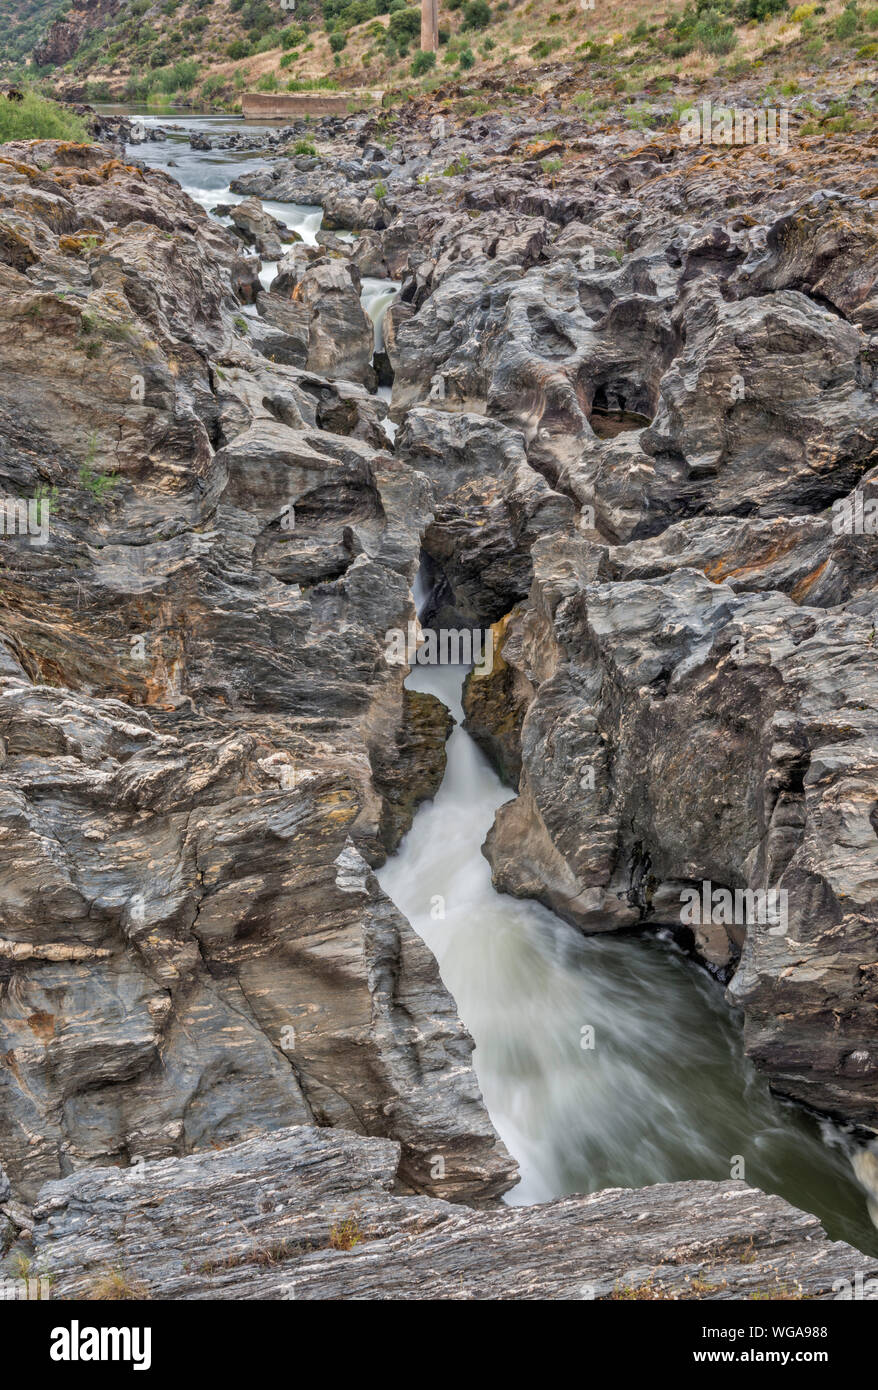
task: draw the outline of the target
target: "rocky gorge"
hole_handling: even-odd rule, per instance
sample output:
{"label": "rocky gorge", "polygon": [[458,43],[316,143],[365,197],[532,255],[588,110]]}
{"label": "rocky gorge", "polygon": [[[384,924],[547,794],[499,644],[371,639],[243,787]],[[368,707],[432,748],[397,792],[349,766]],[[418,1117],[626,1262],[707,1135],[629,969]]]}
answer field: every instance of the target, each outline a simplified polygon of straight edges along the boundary
{"label": "rocky gorge", "polygon": [[[441,123],[417,107],[390,121],[359,115],[309,126],[314,154],[271,146],[232,178],[229,198],[194,198],[131,147],[32,142],[0,148],[0,472],[5,500],[1,615],[0,1192],[7,1261],[26,1251],[63,1297],[91,1296],[118,1266],[132,1298],[610,1298],[645,1287],[671,1298],[833,1297],[836,1280],[874,1273],[874,1256],[826,1239],[816,1218],[743,1182],[679,1181],[500,1207],[518,1171],[482,1100],[470,1036],[430,949],[378,879],[442,781],[451,716],[388,658],[387,635],[420,619],[425,626],[492,630],[491,670],[466,680],[466,727],[508,788],[483,847],[498,891],[540,904],[579,932],[672,936],[741,1010],[747,1054],[775,1093],[838,1126],[867,1199],[878,1192],[875,946],[878,885],[878,728],[875,715],[876,501],[876,156],[869,139],[819,136],[781,147],[687,147],[674,132],[623,133],[528,110]],[[682,895],[705,884],[731,894],[784,894],[784,915],[680,917]],[[368,278],[399,285],[375,342],[362,291]],[[289,204],[323,211],[307,240],[277,216]],[[220,1233],[210,1259],[196,1253],[205,1228]]]}

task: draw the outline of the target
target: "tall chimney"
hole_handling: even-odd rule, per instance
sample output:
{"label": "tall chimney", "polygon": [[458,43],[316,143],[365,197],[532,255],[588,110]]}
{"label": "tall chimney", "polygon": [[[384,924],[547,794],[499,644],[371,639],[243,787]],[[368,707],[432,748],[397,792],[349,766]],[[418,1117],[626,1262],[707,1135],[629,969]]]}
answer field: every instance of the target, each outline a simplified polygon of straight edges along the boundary
{"label": "tall chimney", "polygon": [[438,39],[438,0],[422,0],[421,23],[421,50],[437,52],[439,46]]}

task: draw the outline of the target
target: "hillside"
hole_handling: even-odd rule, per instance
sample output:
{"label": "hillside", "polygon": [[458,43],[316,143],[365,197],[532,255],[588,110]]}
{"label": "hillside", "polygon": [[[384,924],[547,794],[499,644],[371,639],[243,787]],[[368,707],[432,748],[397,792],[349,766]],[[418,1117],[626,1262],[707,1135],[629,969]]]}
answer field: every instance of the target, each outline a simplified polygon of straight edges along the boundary
{"label": "hillside", "polygon": [[781,0],[701,0],[685,5],[634,5],[612,0],[590,9],[587,0],[559,7],[554,0],[448,0],[440,6],[440,49],[437,55],[419,55],[419,9],[400,0],[302,0],[291,15],[275,0],[82,0],[76,8],[34,0],[0,0],[3,38],[0,42],[0,69],[6,77],[32,76],[60,94],[77,99],[204,103],[233,108],[246,88],[270,91],[312,86],[409,90],[438,88],[454,77],[496,88],[497,80],[554,71],[561,64],[575,63],[590,86],[607,81],[616,93],[669,89],[679,80],[760,77],[776,82],[857,64],[851,76],[872,79],[878,46],[878,11],[838,0],[794,6]]}
{"label": "hillside", "polygon": [[6,63],[27,60],[54,15],[61,7],[52,0],[0,0],[0,60]]}

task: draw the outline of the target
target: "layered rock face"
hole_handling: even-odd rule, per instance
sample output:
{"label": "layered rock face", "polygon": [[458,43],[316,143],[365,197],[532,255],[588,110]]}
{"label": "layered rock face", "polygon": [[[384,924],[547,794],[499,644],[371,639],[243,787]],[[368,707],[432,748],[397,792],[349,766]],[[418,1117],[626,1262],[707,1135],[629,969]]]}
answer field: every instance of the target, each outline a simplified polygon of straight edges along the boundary
{"label": "layered rock face", "polygon": [[378,887],[370,871],[405,832],[415,807],[441,781],[448,716],[436,700],[402,691],[403,670],[385,662],[385,632],[412,619],[410,591],[429,502],[427,483],[381,448],[380,404],[361,386],[270,361],[255,349],[239,303],[255,273],[233,240],[167,177],[122,165],[101,148],[44,144],[4,148],[0,161],[0,475],[4,519],[0,667],[0,1153],[18,1220],[45,1181],[88,1166],[191,1153],[298,1123],[392,1137],[402,1145],[399,1179],[410,1189],[484,1201],[512,1184],[516,1168],[491,1129],[470,1064],[471,1045],[430,953]]}
{"label": "layered rock face", "polygon": [[[780,1092],[872,1131],[878,1126],[875,945],[878,922],[878,754],[876,642],[876,276],[878,272],[874,152],[851,137],[725,149],[687,146],[668,134],[588,132],[565,120],[530,121],[497,116],[469,121],[438,144],[410,129],[389,153],[385,229],[366,233],[367,256],[383,241],[404,285],[387,333],[399,457],[430,480],[434,513],[424,539],[434,581],[432,613],[496,626],[494,673],[468,690],[468,726],[519,795],[501,808],[485,848],[501,891],[536,897],[587,932],[641,925],[674,929],[724,981],[745,1014],[748,1051]],[[301,198],[331,186],[337,170],[275,168],[247,176],[258,189],[293,186]],[[564,168],[548,179],[539,138],[548,127]]]}
{"label": "layered rock face", "polygon": [[[256,245],[262,254],[279,262],[269,293],[258,293],[256,299],[261,321],[249,325],[256,347],[272,361],[304,367],[333,381],[358,383],[373,391],[378,382],[373,364],[374,328],[361,303],[361,276],[355,263],[346,255],[333,254],[299,243],[285,254],[279,242],[273,248],[268,238],[247,236],[241,239]],[[249,199],[230,210],[239,233],[242,220],[258,227],[265,215],[257,199]]]}
{"label": "layered rock face", "polygon": [[[90,1298],[113,1291],[116,1297],[176,1299],[465,1299],[520,1300],[849,1298],[856,1278],[874,1278],[876,1264],[846,1244],[828,1242],[815,1218],[737,1181],[661,1184],[642,1191],[615,1189],[540,1205],[480,1213],[437,1199],[401,1195],[398,1189],[399,1146],[391,1141],[300,1126],[212,1153],[145,1164],[132,1174],[100,1168],[46,1185],[35,1213],[36,1268],[51,1277],[53,1298]],[[209,1248],[200,1235],[210,1230]]]}
{"label": "layered rock face", "polygon": [[73,57],[86,35],[96,29],[108,18],[118,11],[121,0],[77,0],[76,4],[65,14],[52,20],[43,37],[34,48],[33,61],[38,66],[61,66]]}
{"label": "layered rock face", "polygon": [[472,683],[469,717],[506,777],[519,775],[517,799],[501,808],[486,848],[499,889],[538,898],[587,931],[644,923],[680,925],[686,890],[721,889],[778,897],[784,916],[761,913],[752,897],[743,917],[698,913],[692,928],[700,955],[731,981],[731,997],[745,1009],[748,1050],[781,1092],[872,1129],[878,1119],[875,946],[878,914],[878,763],[875,534],[841,531],[838,510],[848,497],[853,518],[873,494],[878,403],[874,393],[873,295],[876,241],[871,203],[846,194],[806,198],[795,185],[769,197],[747,170],[736,191],[749,216],[720,205],[718,174],[668,171],[668,150],[656,150],[626,161],[644,216],[634,230],[627,201],[604,197],[599,227],[627,248],[619,265],[584,270],[581,247],[593,230],[568,223],[546,264],[500,274],[477,305],[466,289],[473,267],[448,275],[399,333],[407,398],[416,397],[441,373],[447,392],[521,430],[529,460],[580,507],[579,529],[541,538],[530,549],[534,577],[527,600],[503,625],[493,686]]}
{"label": "layered rock face", "polygon": [[[744,915],[696,914],[684,935],[744,1009],[749,1051],[780,1092],[872,1131],[878,1126],[878,1068],[874,1057],[878,836],[875,531],[863,522],[876,491],[874,171],[839,138],[801,149],[707,151],[550,123],[569,156],[560,177],[541,168],[547,122],[499,116],[434,139],[413,119],[389,151],[370,146],[375,123],[335,121],[333,152],[249,171],[236,192],[324,205],[325,225],[366,234],[288,251],[258,203],[238,212],[237,236],[210,220],[169,178],[113,160],[107,150],[40,141],[0,155],[0,486],[4,515],[0,679],[0,1211],[33,1237],[66,1294],[92,1293],[136,1231],[132,1275],[152,1297],[444,1297],[463,1274],[464,1297],[616,1297],[656,1280],[667,1297],[739,1297],[797,1286],[817,1298],[866,1267],[854,1252],[825,1243],[815,1220],[739,1184],[684,1184],[476,1214],[452,1203],[489,1203],[514,1183],[516,1167],[490,1127],[471,1065],[471,1044],[429,953],[371,876],[441,780],[449,721],[438,701],[405,691],[385,638],[414,618],[411,589],[423,549],[432,586],[426,619],[495,629],[494,669],[467,691],[467,723],[518,796],[502,806],[485,848],[499,889],[538,898],[584,931],[685,926],[680,904],[705,886],[745,897]],[[384,435],[359,276],[403,281],[384,331],[397,448]],[[282,259],[267,293],[247,249]],[[209,1260],[192,1243],[208,1222],[218,1237]]]}

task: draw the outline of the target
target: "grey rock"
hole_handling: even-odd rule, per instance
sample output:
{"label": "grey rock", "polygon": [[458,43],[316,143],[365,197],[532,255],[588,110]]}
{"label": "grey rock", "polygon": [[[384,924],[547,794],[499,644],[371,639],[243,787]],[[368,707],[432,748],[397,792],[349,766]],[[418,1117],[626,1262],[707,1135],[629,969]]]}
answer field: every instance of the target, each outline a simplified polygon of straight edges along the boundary
{"label": "grey rock", "polygon": [[260,255],[272,260],[279,260],[283,252],[282,243],[297,239],[298,234],[292,231],[265,211],[258,199],[253,198],[231,206],[230,217],[234,226],[249,244],[253,244]]}
{"label": "grey rock", "polygon": [[296,289],[296,296],[309,315],[309,343],[307,364],[310,369],[332,379],[338,378],[373,385],[375,378],[371,360],[374,349],[373,325],[361,306],[359,278],[356,271],[347,262],[326,261],[312,264],[304,273]]}
{"label": "grey rock", "polygon": [[[429,953],[369,874],[405,832],[418,801],[433,792],[447,730],[443,717],[414,720],[399,670],[386,663],[384,633],[412,617],[410,592],[428,500],[426,483],[381,449],[381,407],[359,383],[272,362],[258,351],[232,291],[235,243],[169,179],[108,161],[105,150],[55,144],[37,146],[43,167],[0,165],[0,201],[19,229],[13,259],[0,262],[4,294],[0,330],[0,486],[4,495],[52,498],[46,539],[7,535],[3,554],[17,597],[4,611],[0,679],[0,835],[6,868],[0,900],[0,1154],[17,1202],[30,1202],[45,1179],[90,1166],[186,1153],[300,1123],[397,1136],[410,1189],[432,1190],[431,1152],[447,1156],[446,1195],[463,1200],[503,1192],[516,1170],[490,1125],[470,1063],[472,1045]],[[353,278],[330,290],[365,321]],[[291,334],[298,312],[280,298],[267,307]],[[332,353],[328,314],[319,349]]]}
{"label": "grey rock", "polygon": [[454,593],[454,609],[437,615],[441,623],[459,616],[469,624],[488,625],[506,614],[514,603],[527,596],[532,577],[530,550],[537,536],[571,523],[575,512],[569,499],[554,490],[528,463],[523,435],[481,415],[417,408],[410,410],[396,441],[397,457],[429,479],[434,501],[433,517],[424,535],[423,548]]}
{"label": "grey rock", "polygon": [[842,1242],[829,1243],[816,1219],[741,1182],[659,1184],[640,1191],[615,1189],[534,1206],[474,1212],[438,1199],[408,1197],[397,1189],[397,1145],[387,1141],[300,1126],[213,1153],[117,1170],[96,1170],[45,1185],[35,1212],[36,1267],[53,1275],[52,1298],[92,1298],[113,1274],[133,1298],[194,1299],[424,1299],[581,1300],[635,1297],[717,1300],[784,1297],[832,1300],[858,1276],[874,1277],[875,1263]]}

